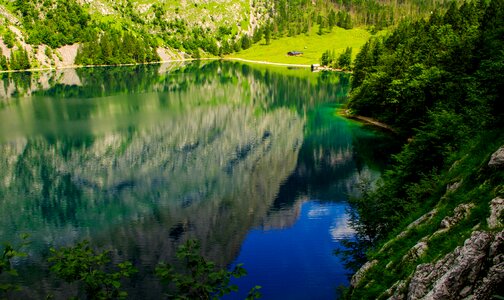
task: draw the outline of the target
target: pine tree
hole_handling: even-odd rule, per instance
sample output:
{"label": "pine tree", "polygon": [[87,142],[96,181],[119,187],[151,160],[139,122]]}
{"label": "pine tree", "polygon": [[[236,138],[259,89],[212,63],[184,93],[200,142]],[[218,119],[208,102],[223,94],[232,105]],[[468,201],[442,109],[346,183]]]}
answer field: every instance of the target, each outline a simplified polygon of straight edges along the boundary
{"label": "pine tree", "polygon": [[271,27],[269,24],[265,26],[264,34],[265,38],[266,45],[269,45],[270,44],[271,36]]}
{"label": "pine tree", "polygon": [[241,47],[244,51],[245,50],[251,47],[252,43],[250,37],[246,34],[244,34],[241,39]]}
{"label": "pine tree", "polygon": [[4,57],[1,47],[0,49],[0,70],[8,70],[8,68],[7,59],[5,55]]}
{"label": "pine tree", "polygon": [[262,28],[257,27],[254,32],[253,37],[253,43],[255,43],[259,42],[262,38],[263,34],[263,30],[260,29]]}
{"label": "pine tree", "polygon": [[337,19],[335,11],[332,9],[331,9],[328,15],[328,24],[329,30],[333,31],[332,30],[332,28],[337,24],[336,17]]}
{"label": "pine tree", "polygon": [[351,47],[347,47],[343,53],[338,57],[337,63],[337,67],[344,70],[349,70],[351,67],[351,61],[352,49]]}

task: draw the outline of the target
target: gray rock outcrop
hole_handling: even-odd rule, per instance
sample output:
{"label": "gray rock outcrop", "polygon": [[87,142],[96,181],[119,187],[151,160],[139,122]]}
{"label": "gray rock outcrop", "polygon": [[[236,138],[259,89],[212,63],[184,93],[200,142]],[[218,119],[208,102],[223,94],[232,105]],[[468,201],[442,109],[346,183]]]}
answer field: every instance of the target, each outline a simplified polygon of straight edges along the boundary
{"label": "gray rock outcrop", "polygon": [[426,241],[420,241],[410,249],[407,253],[403,258],[403,261],[413,261],[421,257],[428,249],[428,245]]}
{"label": "gray rock outcrop", "polygon": [[419,265],[414,273],[408,288],[407,297],[408,300],[422,299],[489,299],[496,293],[503,282],[504,272],[504,256],[503,252],[504,240],[502,231],[496,234],[486,232],[474,231],[470,238],[466,240],[463,246],[460,246],[440,260],[434,263],[423,264]]}
{"label": "gray rock outcrop", "polygon": [[470,203],[468,204],[462,204],[458,206],[454,209],[454,212],[453,216],[446,217],[441,221],[440,226],[441,229],[448,229],[458,223],[469,215],[472,208],[474,208],[474,204]]}
{"label": "gray rock outcrop", "polygon": [[504,167],[504,145],[497,150],[497,151],[492,154],[490,160],[488,164],[488,166],[497,168],[501,168]]}
{"label": "gray rock outcrop", "polygon": [[351,286],[355,288],[357,286],[358,286],[361,281],[365,275],[368,270],[375,266],[378,262],[377,260],[372,260],[374,261],[369,261],[364,264],[352,277],[351,280]]}
{"label": "gray rock outcrop", "polygon": [[493,229],[503,225],[499,219],[504,209],[504,199],[499,197],[493,199],[490,203],[490,215],[488,219],[487,217],[487,221],[489,228]]}

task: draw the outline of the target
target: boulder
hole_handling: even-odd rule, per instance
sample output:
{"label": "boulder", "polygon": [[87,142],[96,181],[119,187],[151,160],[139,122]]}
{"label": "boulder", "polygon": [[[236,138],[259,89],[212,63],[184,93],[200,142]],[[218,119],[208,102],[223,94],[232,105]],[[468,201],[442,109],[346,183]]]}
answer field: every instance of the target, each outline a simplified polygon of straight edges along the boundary
{"label": "boulder", "polygon": [[485,232],[475,231],[465,242],[463,246],[460,246],[437,262],[418,265],[415,271],[408,287],[407,300],[422,299],[430,299],[434,300],[441,299],[490,299],[493,294],[497,292],[503,282],[504,272],[503,239],[503,231],[495,235],[489,232]]}
{"label": "boulder", "polygon": [[415,245],[403,256],[402,260],[405,261],[414,261],[421,257],[426,252],[428,248],[428,244],[424,241],[420,241]]}
{"label": "boulder", "polygon": [[407,281],[409,280],[400,280],[393,284],[392,287],[387,290],[381,295],[377,299],[382,299],[386,298],[389,300],[402,300],[406,298],[405,292],[407,291]]}
{"label": "boulder", "polygon": [[350,283],[353,288],[357,287],[361,281],[364,277],[366,272],[377,264],[379,262],[376,260],[372,260],[374,261],[369,261],[364,264],[352,277]]}
{"label": "boulder", "polygon": [[447,185],[446,190],[447,193],[453,192],[457,190],[461,185],[462,183],[462,179],[461,181],[455,182]]}
{"label": "boulder", "polygon": [[490,160],[488,164],[488,166],[497,168],[501,168],[504,167],[504,145],[497,150],[497,151],[492,154]]}
{"label": "boulder", "polygon": [[461,204],[454,209],[454,213],[453,216],[446,217],[441,221],[440,226],[441,229],[448,229],[455,225],[463,219],[467,217],[469,214],[472,208],[474,208],[474,204],[470,203],[468,204]]}
{"label": "boulder", "polygon": [[490,205],[490,215],[487,219],[488,226],[492,229],[497,228],[503,225],[499,219],[504,209],[504,199],[499,197],[498,197],[491,200]]}

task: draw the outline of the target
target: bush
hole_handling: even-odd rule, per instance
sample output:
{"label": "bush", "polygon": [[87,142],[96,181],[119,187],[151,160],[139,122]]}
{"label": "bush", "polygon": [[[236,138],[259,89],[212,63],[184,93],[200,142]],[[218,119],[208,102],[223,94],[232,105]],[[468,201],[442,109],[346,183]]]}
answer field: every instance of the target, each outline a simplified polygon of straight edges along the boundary
{"label": "bush", "polygon": [[[181,266],[182,271],[178,272],[176,268],[169,264],[160,264],[156,269],[157,276],[167,283],[172,285],[169,296],[175,299],[219,299],[225,295],[238,290],[237,285],[231,285],[230,281],[232,277],[238,278],[246,275],[246,271],[241,265],[237,265],[232,271],[218,268],[213,262],[209,262],[199,254],[200,246],[198,242],[194,240],[188,240],[185,244],[180,246],[176,254]],[[256,299],[260,297],[258,290],[260,287],[256,285],[249,293],[248,299]]]}
{"label": "bush", "polygon": [[106,271],[110,264],[110,251],[106,251],[99,253],[95,252],[89,245],[88,241],[84,241],[73,247],[63,247],[58,250],[51,248],[51,256],[47,261],[52,264],[50,270],[62,279],[69,283],[78,282],[84,285],[84,289],[89,299],[106,299],[125,298],[127,293],[121,290],[121,279],[129,277],[137,271],[130,262],[124,262],[117,265],[118,270],[114,272]]}

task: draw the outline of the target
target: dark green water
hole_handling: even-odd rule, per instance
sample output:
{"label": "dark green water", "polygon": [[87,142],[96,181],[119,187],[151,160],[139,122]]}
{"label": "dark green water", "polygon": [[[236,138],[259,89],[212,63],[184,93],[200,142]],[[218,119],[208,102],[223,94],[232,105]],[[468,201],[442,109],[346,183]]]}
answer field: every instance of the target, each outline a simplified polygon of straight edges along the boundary
{"label": "dark green water", "polygon": [[[215,61],[202,64],[151,65],[130,67],[73,69],[35,73],[0,74],[0,218],[0,240],[16,242],[20,233],[30,234],[27,258],[16,261],[23,289],[17,296],[23,298],[42,298],[49,293],[63,299],[74,292],[76,287],[66,285],[48,276],[46,260],[50,247],[59,247],[87,239],[97,248],[113,250],[114,261],[131,260],[140,271],[129,284],[131,297],[141,299],[162,297],[162,290],[151,270],[161,261],[171,261],[177,245],[190,238],[199,238],[205,255],[224,267],[243,260],[252,271],[245,281],[237,282],[243,292],[256,284],[262,284],[265,299],[277,299],[283,295],[291,300],[296,295],[301,299],[316,295],[318,299],[332,299],[336,285],[347,284],[347,271],[332,253],[342,238],[351,238],[353,231],[347,224],[346,201],[355,192],[358,181],[363,178],[378,178],[383,162],[383,154],[389,141],[386,137],[335,115],[335,108],[346,100],[349,78],[347,74],[323,73]],[[292,244],[301,251],[286,253],[273,251]],[[299,257],[305,257],[309,265],[298,274]],[[280,234],[280,238],[264,239],[262,234]],[[289,286],[299,291],[291,294]]]}

